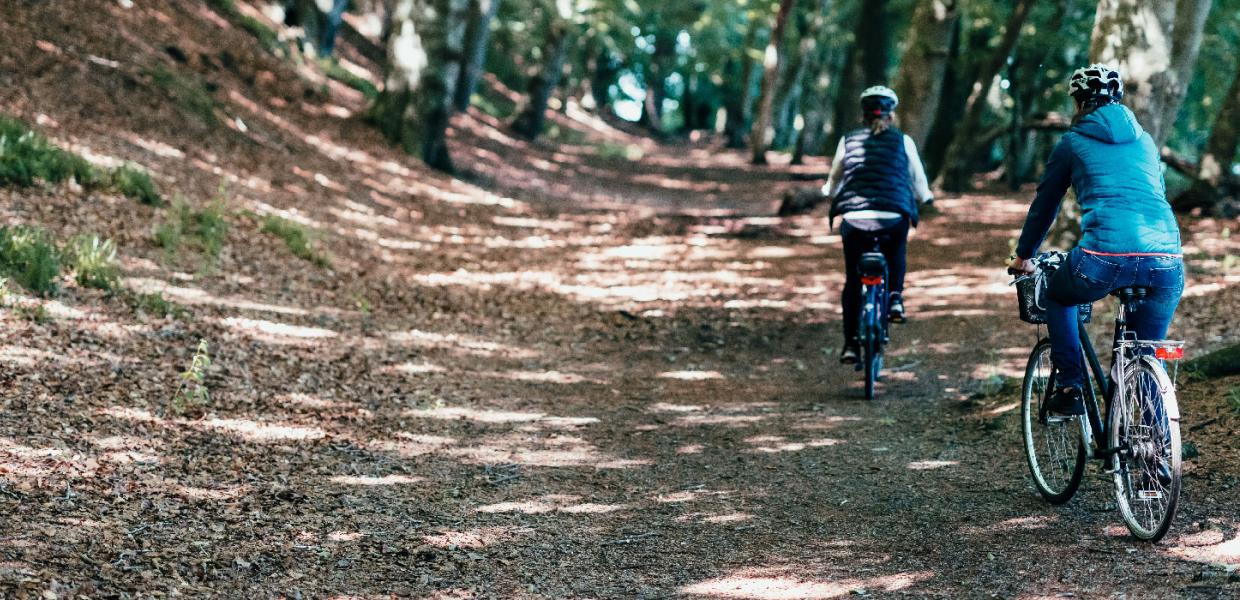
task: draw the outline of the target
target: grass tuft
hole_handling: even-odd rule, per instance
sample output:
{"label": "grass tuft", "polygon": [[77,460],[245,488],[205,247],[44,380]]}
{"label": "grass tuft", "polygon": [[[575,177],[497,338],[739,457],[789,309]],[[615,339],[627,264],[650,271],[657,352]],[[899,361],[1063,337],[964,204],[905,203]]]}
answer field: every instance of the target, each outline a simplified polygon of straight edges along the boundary
{"label": "grass tuft", "polygon": [[76,236],[68,245],[64,253],[68,263],[75,270],[75,279],[79,285],[111,292],[119,287],[120,269],[117,260],[117,248],[112,240],[101,238],[95,234]]}
{"label": "grass tuft", "polygon": [[57,147],[41,134],[32,130],[22,122],[8,117],[0,116],[0,185],[11,185],[21,187],[30,187],[40,180],[52,183],[59,183],[72,179],[84,187],[93,187],[99,183],[99,174],[85,159]]}
{"label": "grass tuft", "polygon": [[34,304],[27,304],[19,305],[15,311],[18,316],[24,320],[40,325],[44,325],[51,322],[52,318],[50,314],[43,303],[39,302]]}
{"label": "grass tuft", "polygon": [[147,71],[154,85],[164,91],[185,111],[199,118],[204,124],[215,125],[218,121],[216,114],[216,101],[201,81],[184,77],[161,65]]}
{"label": "grass tuft", "polygon": [[179,304],[165,299],[160,292],[132,294],[128,299],[130,304],[134,311],[160,319],[182,319],[189,316],[189,311]]}
{"label": "grass tuft", "polygon": [[265,233],[271,233],[282,239],[287,247],[295,256],[311,262],[320,267],[326,267],[330,265],[330,261],[327,256],[316,249],[313,236],[303,225],[274,215],[265,215],[261,231]]}
{"label": "grass tuft", "polygon": [[0,227],[0,271],[30,291],[45,297],[53,295],[59,290],[58,279],[60,269],[60,255],[51,236],[45,231],[36,227],[22,226]]}
{"label": "grass tuft", "polygon": [[153,232],[153,239],[156,245],[163,248],[171,256],[175,256],[185,245],[191,245],[207,257],[209,263],[213,263],[217,259],[222,248],[227,234],[228,226],[223,202],[217,199],[200,210],[195,210],[182,197],[177,197],[161,222],[157,223]]}
{"label": "grass tuft", "polygon": [[143,204],[153,206],[159,206],[163,204],[163,199],[146,171],[130,165],[124,165],[112,171],[110,176],[112,187],[118,192]]}

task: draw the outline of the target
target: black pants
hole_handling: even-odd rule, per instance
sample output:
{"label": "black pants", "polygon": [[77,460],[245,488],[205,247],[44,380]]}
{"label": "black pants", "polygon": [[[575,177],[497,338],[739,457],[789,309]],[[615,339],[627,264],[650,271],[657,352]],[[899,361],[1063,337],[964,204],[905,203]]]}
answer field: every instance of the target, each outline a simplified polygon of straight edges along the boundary
{"label": "black pants", "polygon": [[906,255],[909,221],[905,219],[893,225],[872,230],[859,228],[845,220],[840,228],[845,259],[846,281],[842,294],[843,326],[846,343],[857,338],[861,300],[861,284],[858,266],[861,255],[877,248],[886,257],[888,272],[887,287],[892,294],[899,294],[903,292],[906,269]]}

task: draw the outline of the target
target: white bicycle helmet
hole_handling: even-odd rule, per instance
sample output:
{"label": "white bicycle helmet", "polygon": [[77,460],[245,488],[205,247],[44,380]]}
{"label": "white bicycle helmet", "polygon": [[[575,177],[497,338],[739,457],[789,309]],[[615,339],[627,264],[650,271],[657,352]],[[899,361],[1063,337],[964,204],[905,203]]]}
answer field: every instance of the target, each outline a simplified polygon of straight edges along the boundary
{"label": "white bicycle helmet", "polygon": [[898,97],[894,91],[885,86],[873,86],[864,90],[860,96],[862,110],[868,115],[878,116],[890,114],[898,105]]}
{"label": "white bicycle helmet", "polygon": [[1116,101],[1121,100],[1124,94],[1122,77],[1118,71],[1105,63],[1096,63],[1076,70],[1069,79],[1069,91],[1071,96],[1079,100],[1085,100],[1098,97],[1109,97]]}
{"label": "white bicycle helmet", "polygon": [[897,94],[891,89],[885,86],[873,86],[864,90],[859,97],[863,101],[868,98],[886,98],[891,100],[893,108],[898,105],[899,100]]}

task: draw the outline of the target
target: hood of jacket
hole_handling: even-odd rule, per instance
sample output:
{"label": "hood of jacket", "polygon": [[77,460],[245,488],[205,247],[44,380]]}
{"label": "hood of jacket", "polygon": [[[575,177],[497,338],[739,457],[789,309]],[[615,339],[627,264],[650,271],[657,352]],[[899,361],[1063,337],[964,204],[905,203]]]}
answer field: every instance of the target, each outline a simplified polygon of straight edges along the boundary
{"label": "hood of jacket", "polygon": [[1109,104],[1098,108],[1084,117],[1071,128],[1072,131],[1108,144],[1123,144],[1130,143],[1138,139],[1144,131],[1131,110],[1121,104]]}

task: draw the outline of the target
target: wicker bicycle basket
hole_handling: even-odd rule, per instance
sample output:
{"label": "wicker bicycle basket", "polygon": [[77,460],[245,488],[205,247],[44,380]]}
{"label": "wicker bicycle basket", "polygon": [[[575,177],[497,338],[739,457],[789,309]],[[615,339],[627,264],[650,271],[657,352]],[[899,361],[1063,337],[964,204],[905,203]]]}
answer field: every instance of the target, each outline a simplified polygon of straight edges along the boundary
{"label": "wicker bicycle basket", "polygon": [[[1032,276],[1024,278],[1016,282],[1015,286],[1017,291],[1019,314],[1021,321],[1032,324],[1046,324],[1046,301],[1048,284],[1057,267],[1048,264],[1041,266]],[[1092,304],[1083,304],[1079,306],[1080,322],[1089,322],[1092,315]]]}

